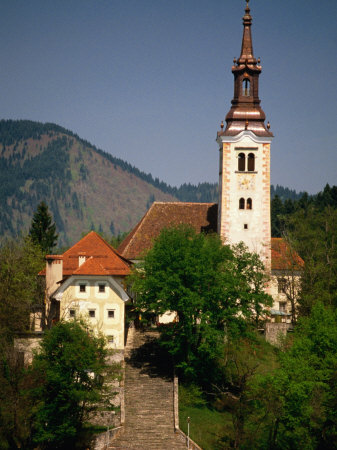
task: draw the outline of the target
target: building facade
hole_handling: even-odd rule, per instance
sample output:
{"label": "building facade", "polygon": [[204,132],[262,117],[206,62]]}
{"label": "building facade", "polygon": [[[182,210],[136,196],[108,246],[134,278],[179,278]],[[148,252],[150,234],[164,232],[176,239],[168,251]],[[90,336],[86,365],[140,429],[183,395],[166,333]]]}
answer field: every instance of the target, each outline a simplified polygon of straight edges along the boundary
{"label": "building facade", "polygon": [[62,255],[46,255],[46,269],[39,274],[46,278],[46,317],[49,324],[61,319],[70,320],[75,318],[84,319],[93,330],[106,336],[109,348],[123,349],[125,342],[125,306],[130,300],[124,286],[124,279],[130,272],[131,263],[120,255],[102,238],[96,233],[92,231]]}

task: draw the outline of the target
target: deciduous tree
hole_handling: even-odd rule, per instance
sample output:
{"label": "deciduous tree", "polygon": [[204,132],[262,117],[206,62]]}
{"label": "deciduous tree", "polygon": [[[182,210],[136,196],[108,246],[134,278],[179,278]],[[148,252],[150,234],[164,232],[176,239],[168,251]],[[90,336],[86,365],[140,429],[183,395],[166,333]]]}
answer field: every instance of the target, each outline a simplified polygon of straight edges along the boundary
{"label": "deciduous tree", "polygon": [[[271,298],[263,291],[262,274],[263,266],[257,257],[250,255],[242,244],[233,250],[228,245],[223,245],[218,236],[198,234],[190,227],[180,226],[181,227],[164,229],[146,256],[144,263],[137,267],[133,277],[133,288],[137,294],[137,305],[140,310],[148,313],[163,314],[168,311],[175,312],[177,317],[175,322],[163,328],[162,341],[175,360],[176,364],[186,376],[194,376],[198,371],[198,377],[210,377],[208,362],[216,361],[226,335],[233,334],[240,335],[255,316],[261,313],[263,306],[271,302]],[[261,271],[261,281],[253,277],[251,270]]]}
{"label": "deciduous tree", "polygon": [[106,368],[105,360],[106,352],[104,347],[105,343],[103,338],[96,337],[88,331],[83,324],[74,321],[70,322],[60,322],[50,330],[46,331],[41,344],[41,350],[35,357],[33,361],[33,373],[37,378],[37,386],[34,391],[34,397],[38,402],[35,418],[35,427],[34,440],[42,449],[75,448],[75,444],[90,413],[97,408],[102,388],[101,376]]}

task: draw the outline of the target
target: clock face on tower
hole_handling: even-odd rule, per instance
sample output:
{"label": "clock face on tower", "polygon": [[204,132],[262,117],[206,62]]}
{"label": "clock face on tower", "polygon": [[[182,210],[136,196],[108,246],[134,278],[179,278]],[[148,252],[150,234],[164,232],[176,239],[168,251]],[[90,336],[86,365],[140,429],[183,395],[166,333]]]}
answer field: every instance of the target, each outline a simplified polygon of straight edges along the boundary
{"label": "clock face on tower", "polygon": [[240,177],[238,181],[238,185],[239,189],[244,190],[249,190],[254,189],[254,178],[251,176],[243,176],[245,177]]}

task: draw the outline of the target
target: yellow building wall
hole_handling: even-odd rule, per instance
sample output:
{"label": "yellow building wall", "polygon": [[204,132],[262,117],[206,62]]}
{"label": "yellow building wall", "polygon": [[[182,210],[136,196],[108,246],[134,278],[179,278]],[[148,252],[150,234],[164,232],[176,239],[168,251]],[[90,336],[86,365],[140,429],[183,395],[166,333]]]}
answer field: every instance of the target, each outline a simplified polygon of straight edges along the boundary
{"label": "yellow building wall", "polygon": [[[70,282],[65,282],[63,289],[61,287],[56,297],[60,302],[60,318],[66,320],[72,320],[75,314],[76,318],[84,318],[95,332],[102,333],[107,337],[108,343],[108,347],[118,349],[124,349],[125,317],[125,299],[127,296],[124,290],[124,300],[121,296],[121,280],[115,278],[112,283],[112,277],[108,277],[100,279],[89,277],[74,278],[73,276]],[[105,286],[104,292],[100,292],[100,284]],[[85,291],[81,292],[80,285],[85,285]],[[91,310],[93,312],[94,318],[90,314]]]}

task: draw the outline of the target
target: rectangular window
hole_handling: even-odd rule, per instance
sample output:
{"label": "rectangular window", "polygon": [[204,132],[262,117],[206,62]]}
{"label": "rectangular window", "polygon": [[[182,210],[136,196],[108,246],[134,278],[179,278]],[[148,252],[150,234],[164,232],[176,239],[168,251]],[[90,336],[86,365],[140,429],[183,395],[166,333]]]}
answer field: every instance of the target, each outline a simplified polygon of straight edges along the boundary
{"label": "rectangular window", "polygon": [[115,316],[115,310],[111,309],[109,309],[108,312],[108,318],[114,318]]}
{"label": "rectangular window", "polygon": [[76,314],[75,309],[70,309],[69,312],[69,317],[71,318],[75,318]]}
{"label": "rectangular window", "polygon": [[89,317],[91,318],[95,318],[95,313],[96,311],[92,309],[90,310],[89,311]]}
{"label": "rectangular window", "polygon": [[279,302],[279,310],[282,312],[286,312],[286,302]]}
{"label": "rectangular window", "polygon": [[248,229],[248,224],[244,224],[244,229]]}
{"label": "rectangular window", "polygon": [[99,293],[104,293],[105,291],[105,284],[99,284]]}
{"label": "rectangular window", "polygon": [[115,343],[114,342],[114,336],[110,335],[112,336],[108,336],[107,339],[109,344]]}
{"label": "rectangular window", "polygon": [[80,284],[79,286],[80,288],[80,292],[86,292],[86,285],[85,284]]}
{"label": "rectangular window", "polygon": [[286,284],[287,286],[286,280],[285,278],[278,278],[278,293],[286,293]]}

